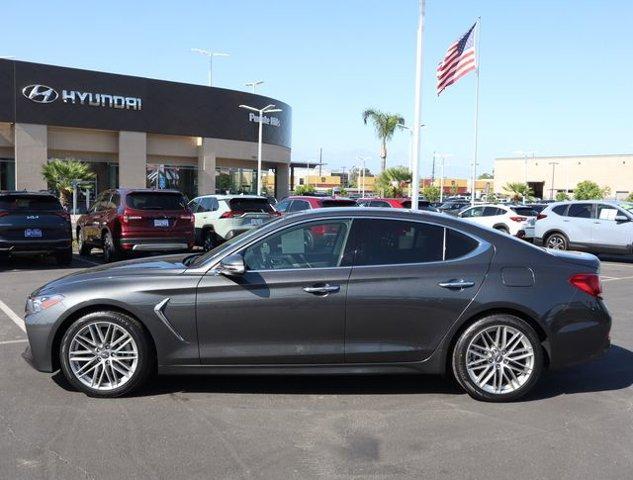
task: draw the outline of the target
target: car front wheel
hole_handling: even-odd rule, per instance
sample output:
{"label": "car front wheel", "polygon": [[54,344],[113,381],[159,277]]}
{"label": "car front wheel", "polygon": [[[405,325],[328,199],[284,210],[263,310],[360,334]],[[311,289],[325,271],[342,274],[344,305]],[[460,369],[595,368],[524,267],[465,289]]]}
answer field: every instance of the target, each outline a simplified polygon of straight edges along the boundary
{"label": "car front wheel", "polygon": [[82,229],[78,229],[76,237],[77,235],[78,250],[80,255],[82,256],[86,256],[90,255],[91,251],[91,247],[90,246],[86,244],[83,231]]}
{"label": "car front wheel", "polygon": [[452,362],[453,372],[458,382],[470,396],[478,400],[494,402],[505,402],[518,399],[530,391],[538,381],[543,367],[543,353],[538,336],[532,327],[519,318],[509,315],[493,315],[479,320],[465,330],[458,340],[454,348]]}
{"label": "car front wheel", "polygon": [[104,311],[90,313],[73,323],[62,338],[60,352],[60,362],[63,373],[70,383],[79,390],[93,397],[116,397],[129,393],[143,383],[153,369],[153,353],[146,334],[138,321],[122,313]]}
{"label": "car front wheel", "polygon": [[103,235],[102,244],[103,244],[104,260],[107,263],[113,262],[118,260],[120,255],[111,233],[107,232]]}

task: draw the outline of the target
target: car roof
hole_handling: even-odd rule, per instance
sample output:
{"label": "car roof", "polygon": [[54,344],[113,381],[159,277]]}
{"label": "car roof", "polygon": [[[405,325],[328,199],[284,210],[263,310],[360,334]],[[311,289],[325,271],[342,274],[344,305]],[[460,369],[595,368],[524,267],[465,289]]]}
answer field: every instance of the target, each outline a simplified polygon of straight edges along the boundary
{"label": "car roof", "polygon": [[14,190],[1,190],[0,195],[8,195],[21,196],[19,195],[30,196],[35,195],[52,197],[56,199],[58,197],[49,192],[43,191],[45,192],[39,191],[32,191],[20,190],[22,191]]}
{"label": "car roof", "polygon": [[210,194],[208,195],[203,195],[195,197],[194,199],[205,198],[214,198],[218,200],[228,200],[236,198],[245,199],[255,199],[268,200],[267,197],[255,195],[228,194]]}
{"label": "car roof", "polygon": [[130,188],[125,187],[121,188],[116,188],[105,190],[106,191],[115,191],[123,195],[127,194],[136,193],[171,193],[171,194],[175,193],[182,194],[182,192],[178,190],[174,189],[168,189],[146,188]]}

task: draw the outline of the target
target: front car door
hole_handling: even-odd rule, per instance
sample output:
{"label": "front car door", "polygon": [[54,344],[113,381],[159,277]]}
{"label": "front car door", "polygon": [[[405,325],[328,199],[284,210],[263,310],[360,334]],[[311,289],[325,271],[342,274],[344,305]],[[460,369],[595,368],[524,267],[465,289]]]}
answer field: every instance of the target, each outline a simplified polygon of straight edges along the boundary
{"label": "front car door", "polygon": [[592,235],[591,240],[593,246],[601,251],[619,253],[630,253],[633,242],[633,222],[629,221],[623,222],[616,222],[616,216],[623,216],[629,218],[631,217],[615,205],[605,204],[597,204],[592,230]]}
{"label": "front car door", "polygon": [[583,202],[581,203],[571,203],[563,220],[563,232],[567,235],[571,247],[591,248],[592,241],[590,236],[594,226],[594,203]]}
{"label": "front car door", "polygon": [[348,279],[352,268],[344,255],[346,243],[351,227],[351,219],[337,218],[332,220],[306,221],[272,233],[241,250],[247,270],[243,275],[228,277],[209,271],[202,279],[198,289],[197,314],[201,364],[259,364],[342,363],[344,358],[345,303]]}
{"label": "front car door", "polygon": [[346,310],[345,363],[394,362],[422,361],[431,354],[450,327],[459,317],[476,295],[483,281],[493,255],[493,247],[487,243],[449,228],[428,222],[388,219],[355,219],[350,241],[355,252],[354,263],[348,287]]}

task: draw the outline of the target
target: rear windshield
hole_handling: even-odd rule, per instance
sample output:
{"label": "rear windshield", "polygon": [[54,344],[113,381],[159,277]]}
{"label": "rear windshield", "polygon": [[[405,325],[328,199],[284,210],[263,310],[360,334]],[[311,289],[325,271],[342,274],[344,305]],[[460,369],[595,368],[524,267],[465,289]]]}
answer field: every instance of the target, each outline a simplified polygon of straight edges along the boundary
{"label": "rear windshield", "polygon": [[530,207],[511,207],[512,210],[519,215],[526,216],[537,216],[538,214],[539,213],[532,208]]}
{"label": "rear windshield", "polygon": [[51,196],[45,195],[2,195],[0,198],[0,210],[17,211],[61,211],[62,207],[59,200]]}
{"label": "rear windshield", "polygon": [[[418,202],[418,209],[421,209],[430,205],[430,202],[422,200]],[[411,200],[406,200],[402,202],[402,204],[403,208],[407,209],[411,209],[412,204]]]}
{"label": "rear windshield", "polygon": [[251,198],[235,198],[228,201],[229,206],[232,211],[248,212],[267,213],[272,213],[274,210],[267,199]]}
{"label": "rear windshield", "polygon": [[320,205],[324,208],[335,207],[344,207],[355,206],[357,205],[355,200],[349,200],[335,199],[333,200],[322,200]]}
{"label": "rear windshield", "polygon": [[181,210],[186,208],[186,200],[182,195],[177,193],[157,192],[138,192],[127,195],[126,202],[129,207],[133,209],[146,210]]}

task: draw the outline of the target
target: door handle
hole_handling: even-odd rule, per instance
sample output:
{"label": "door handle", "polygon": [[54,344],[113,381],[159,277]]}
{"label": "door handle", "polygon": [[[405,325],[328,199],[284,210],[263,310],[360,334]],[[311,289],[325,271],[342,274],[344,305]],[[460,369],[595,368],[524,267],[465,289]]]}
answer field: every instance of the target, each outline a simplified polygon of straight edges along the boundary
{"label": "door handle", "polygon": [[318,295],[326,295],[330,293],[336,293],[340,291],[340,285],[332,285],[326,284],[324,285],[308,287],[304,287],[303,290],[307,293]]}
{"label": "door handle", "polygon": [[440,282],[438,285],[443,288],[452,289],[461,289],[473,287],[475,283],[471,281],[457,280],[449,280],[451,281],[444,282]]}

